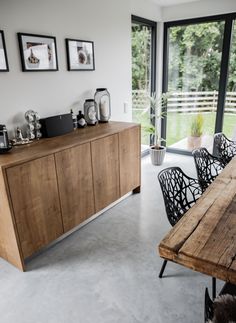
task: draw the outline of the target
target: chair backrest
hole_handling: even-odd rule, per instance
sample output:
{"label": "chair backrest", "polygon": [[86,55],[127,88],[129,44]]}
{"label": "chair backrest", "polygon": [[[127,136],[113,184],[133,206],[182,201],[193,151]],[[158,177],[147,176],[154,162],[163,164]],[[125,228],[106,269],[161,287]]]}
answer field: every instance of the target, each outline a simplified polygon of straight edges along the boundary
{"label": "chair backrest", "polygon": [[203,190],[203,191],[210,185],[223,169],[224,169],[225,165],[220,159],[210,154],[206,148],[201,148],[193,150],[192,154],[194,158],[198,179],[200,183]]}
{"label": "chair backrest", "polygon": [[219,158],[226,164],[229,163],[232,158],[232,157],[236,155],[236,142],[228,139],[223,133],[218,133],[214,135],[214,144],[216,149],[216,153]]}
{"label": "chair backrest", "polygon": [[[212,301],[209,295],[207,287],[205,290],[205,305],[204,309],[205,323],[211,323],[209,322],[220,323],[231,323],[236,322],[236,299],[235,295],[234,290],[230,290],[229,289],[230,293],[226,293],[223,291],[227,291],[227,286],[226,288],[222,290],[218,296]],[[234,288],[235,290],[235,285]]]}
{"label": "chair backrest", "polygon": [[205,302],[204,311],[205,323],[207,323],[211,320],[212,320],[214,313],[213,306],[213,302],[210,297],[209,295],[208,288],[206,288],[205,291]]}
{"label": "chair backrest", "polygon": [[172,226],[176,224],[183,215],[195,204],[197,200],[202,194],[202,189],[198,180],[191,178],[184,173],[179,167],[171,167],[163,170],[159,173],[158,178],[160,184],[164,199],[167,216],[169,221]]}

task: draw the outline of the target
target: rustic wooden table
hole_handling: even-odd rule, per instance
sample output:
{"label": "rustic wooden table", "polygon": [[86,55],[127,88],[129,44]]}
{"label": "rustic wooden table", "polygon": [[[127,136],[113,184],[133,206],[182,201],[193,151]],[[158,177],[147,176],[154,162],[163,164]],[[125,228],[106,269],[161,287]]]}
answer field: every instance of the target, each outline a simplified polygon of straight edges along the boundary
{"label": "rustic wooden table", "polygon": [[163,240],[159,243],[159,253],[162,258],[173,261],[184,266],[199,272],[236,284],[236,157],[231,161],[216,179],[208,188],[196,203],[170,231]]}

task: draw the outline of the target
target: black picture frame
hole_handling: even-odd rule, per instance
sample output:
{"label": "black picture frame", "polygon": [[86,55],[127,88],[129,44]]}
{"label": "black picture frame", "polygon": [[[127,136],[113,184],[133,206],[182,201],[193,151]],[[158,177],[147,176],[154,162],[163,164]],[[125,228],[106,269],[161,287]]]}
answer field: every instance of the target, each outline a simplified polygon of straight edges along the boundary
{"label": "black picture frame", "polygon": [[94,45],[94,42],[85,40],[71,39],[67,38],[66,40],[65,38],[66,43],[67,61],[67,65],[68,71],[94,71],[95,69]]}
{"label": "black picture frame", "polygon": [[8,72],[9,70],[9,68],[7,54],[5,41],[4,32],[3,30],[0,30],[0,72]]}
{"label": "black picture frame", "polygon": [[27,72],[55,71],[58,71],[58,61],[57,52],[56,37],[52,36],[24,33],[17,33],[18,37],[20,53],[22,67],[22,71]]}

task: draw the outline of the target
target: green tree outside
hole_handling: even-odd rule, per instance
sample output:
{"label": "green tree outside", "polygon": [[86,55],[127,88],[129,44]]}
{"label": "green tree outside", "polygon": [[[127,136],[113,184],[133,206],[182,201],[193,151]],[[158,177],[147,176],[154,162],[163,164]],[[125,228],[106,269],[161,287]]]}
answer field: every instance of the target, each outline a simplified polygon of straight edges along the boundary
{"label": "green tree outside", "polygon": [[[215,91],[219,90],[220,69],[222,57],[222,49],[225,23],[222,21],[194,24],[174,27],[170,27],[168,37],[169,41],[168,82],[168,92]],[[132,25],[132,90],[147,90],[148,95],[150,92],[150,66],[151,60],[150,56],[151,36],[150,30],[146,27],[138,25]],[[236,92],[236,29],[234,25],[231,43],[230,61],[228,75],[227,91],[232,92]],[[227,134],[232,133],[233,119],[236,124],[236,115],[232,115],[225,116],[224,130]],[[205,118],[204,128],[212,132],[214,128],[214,117],[210,118],[209,115]],[[176,141],[182,139],[183,135],[183,131],[181,136],[171,132],[175,131],[169,125],[168,130],[168,136]],[[141,120],[144,118],[141,113],[136,112],[137,122],[148,123],[149,119]],[[182,124],[182,129],[186,120],[188,120],[187,113],[181,113]],[[174,122],[174,116],[169,113],[169,124]],[[173,142],[168,140],[168,146]],[[188,131],[186,127],[186,136]],[[225,122],[228,121],[228,126]],[[180,116],[178,118],[179,122]]]}

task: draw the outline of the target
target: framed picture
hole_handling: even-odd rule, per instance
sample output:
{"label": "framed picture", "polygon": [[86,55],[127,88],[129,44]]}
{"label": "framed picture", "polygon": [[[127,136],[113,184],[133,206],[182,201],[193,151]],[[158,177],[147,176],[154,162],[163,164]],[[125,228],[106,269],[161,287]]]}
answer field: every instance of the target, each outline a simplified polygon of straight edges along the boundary
{"label": "framed picture", "polygon": [[6,48],[5,43],[4,33],[1,29],[0,32],[0,71],[6,72],[4,71],[9,71],[9,67],[8,64]]}
{"label": "framed picture", "polygon": [[22,69],[24,71],[57,71],[58,69],[57,51],[56,44],[56,38],[51,36],[38,35],[32,34],[18,33],[18,37],[20,50]]}
{"label": "framed picture", "polygon": [[68,68],[69,71],[90,71],[95,70],[94,53],[94,44],[92,41],[88,41],[71,39],[66,39],[67,60]]}

